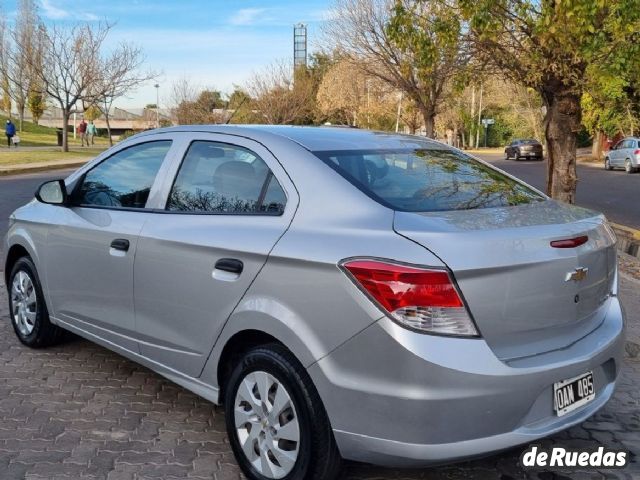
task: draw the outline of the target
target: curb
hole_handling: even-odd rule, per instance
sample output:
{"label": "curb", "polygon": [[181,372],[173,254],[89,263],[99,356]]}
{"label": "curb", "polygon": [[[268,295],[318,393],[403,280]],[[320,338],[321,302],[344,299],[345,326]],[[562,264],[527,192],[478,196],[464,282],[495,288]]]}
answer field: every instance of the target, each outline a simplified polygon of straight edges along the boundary
{"label": "curb", "polygon": [[52,170],[80,167],[90,161],[93,157],[82,160],[70,161],[61,163],[57,163],[34,165],[0,167],[0,177],[5,176],[29,173],[34,173]]}
{"label": "curb", "polygon": [[629,227],[625,225],[617,224],[618,223],[609,222],[610,225],[618,235],[624,237],[640,241],[640,230]]}

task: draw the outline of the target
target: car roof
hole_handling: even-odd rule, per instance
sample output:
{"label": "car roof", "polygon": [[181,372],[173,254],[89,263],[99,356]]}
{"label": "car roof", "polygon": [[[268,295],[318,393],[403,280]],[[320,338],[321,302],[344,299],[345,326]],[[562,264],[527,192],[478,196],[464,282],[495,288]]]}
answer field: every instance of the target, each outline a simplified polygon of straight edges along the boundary
{"label": "car roof", "polygon": [[297,143],[306,149],[312,151],[353,150],[408,149],[420,148],[424,149],[443,148],[444,144],[424,137],[343,127],[324,127],[273,125],[190,125],[150,130],[139,135],[174,132],[200,132],[219,133],[243,136],[262,141],[274,136],[288,139]]}

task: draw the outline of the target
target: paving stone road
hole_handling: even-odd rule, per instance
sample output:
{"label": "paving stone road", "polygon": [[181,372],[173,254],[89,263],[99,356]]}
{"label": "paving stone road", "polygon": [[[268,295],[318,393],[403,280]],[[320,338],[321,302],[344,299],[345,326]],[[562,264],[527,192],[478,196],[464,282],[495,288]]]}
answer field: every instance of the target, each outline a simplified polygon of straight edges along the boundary
{"label": "paving stone road", "polygon": [[[10,326],[5,288],[0,282],[0,480],[21,479],[145,479],[160,478],[237,479],[242,477],[231,453],[225,433],[224,414],[221,409],[148,370],[102,348],[81,339],[72,339],[62,345],[46,350],[31,350],[19,344]],[[603,446],[632,452],[632,463],[625,469],[600,472],[569,470],[553,472],[524,471],[517,465],[523,447],[481,460],[446,467],[418,470],[393,470],[358,464],[347,464],[344,479],[497,479],[504,480],[526,478],[545,480],[573,478],[640,478],[640,350],[637,345],[640,334],[640,282],[624,277],[621,282],[621,295],[629,318],[630,342],[618,390],[613,400],[599,413],[580,426],[541,442],[543,446],[557,445],[567,447],[593,449]]]}

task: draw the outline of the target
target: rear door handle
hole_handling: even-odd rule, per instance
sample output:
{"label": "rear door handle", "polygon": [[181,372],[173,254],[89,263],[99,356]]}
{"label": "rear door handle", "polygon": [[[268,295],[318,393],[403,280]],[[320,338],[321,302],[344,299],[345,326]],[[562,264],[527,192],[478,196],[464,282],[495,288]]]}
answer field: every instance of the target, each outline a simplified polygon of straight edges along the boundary
{"label": "rear door handle", "polygon": [[111,242],[111,243],[110,247],[117,250],[124,251],[128,251],[130,244],[129,240],[125,239],[116,239]]}
{"label": "rear door handle", "polygon": [[242,273],[244,266],[242,261],[237,259],[229,258],[222,258],[215,263],[215,269],[230,273],[238,274],[238,275]]}

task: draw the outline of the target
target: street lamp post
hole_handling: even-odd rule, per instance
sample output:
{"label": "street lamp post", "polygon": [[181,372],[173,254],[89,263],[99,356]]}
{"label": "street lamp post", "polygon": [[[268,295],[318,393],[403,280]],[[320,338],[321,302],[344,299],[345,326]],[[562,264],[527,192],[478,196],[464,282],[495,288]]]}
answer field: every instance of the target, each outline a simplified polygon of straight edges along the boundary
{"label": "street lamp post", "polygon": [[154,86],[156,89],[156,128],[159,128],[159,89],[160,85],[156,83]]}

